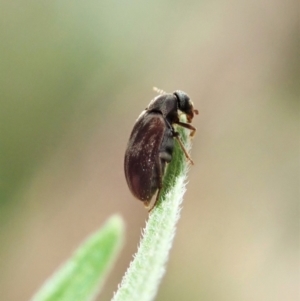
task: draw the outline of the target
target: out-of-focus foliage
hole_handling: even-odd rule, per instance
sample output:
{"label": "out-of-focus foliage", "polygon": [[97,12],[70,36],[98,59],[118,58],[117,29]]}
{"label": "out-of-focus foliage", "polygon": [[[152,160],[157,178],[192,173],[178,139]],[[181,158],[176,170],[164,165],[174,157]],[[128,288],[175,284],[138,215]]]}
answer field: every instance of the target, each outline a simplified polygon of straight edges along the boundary
{"label": "out-of-focus foliage", "polygon": [[119,216],[115,215],[108,220],[102,228],[92,235],[78,247],[76,251],[60,269],[53,275],[47,281],[39,290],[30,301],[76,301],[93,300],[100,292],[104,283],[108,273],[116,259],[124,240],[124,226],[123,221]]}
{"label": "out-of-focus foliage", "polygon": [[134,252],[147,214],[140,203],[132,198],[126,185],[123,173],[123,156],[129,134],[135,120],[154,95],[151,87],[156,86],[167,91],[182,89],[190,95],[200,113],[194,120],[197,131],[193,148],[195,166],[191,169],[189,186],[168,271],[157,300],[281,300],[296,300],[299,296],[299,76],[299,29],[296,3],[283,1],[148,1],[30,1],[0,1],[0,265],[0,300],[27,300],[88,233],[99,226],[112,212],[120,211],[128,224],[128,244],[103,294],[103,298],[110,299]]}
{"label": "out-of-focus foliage", "polygon": [[[122,46],[122,42],[111,39],[111,34],[106,28],[109,16],[113,12],[105,11],[95,3],[87,1],[75,4],[68,1],[50,2],[39,3],[38,1],[24,2],[20,1],[15,3],[6,2],[1,4],[1,46],[0,50],[1,66],[1,95],[0,125],[1,157],[0,202],[9,201],[21,185],[26,185],[37,167],[45,157],[55,150],[70,128],[70,123],[75,111],[80,115],[79,120],[90,117],[94,109],[105,110],[109,102],[114,101],[109,96],[113,88],[123,86],[129,74],[124,70],[125,64],[124,60],[128,54],[128,50]],[[97,73],[97,82],[91,82]],[[121,62],[122,66],[116,67]]]}

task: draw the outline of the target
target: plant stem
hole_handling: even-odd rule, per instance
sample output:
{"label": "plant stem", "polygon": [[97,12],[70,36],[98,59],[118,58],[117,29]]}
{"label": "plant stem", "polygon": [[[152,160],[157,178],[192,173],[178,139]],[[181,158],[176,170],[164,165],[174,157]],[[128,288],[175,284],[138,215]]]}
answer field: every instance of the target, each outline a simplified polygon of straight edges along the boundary
{"label": "plant stem", "polygon": [[[112,300],[113,301],[148,301],[153,300],[157,293],[159,284],[165,272],[165,267],[175,234],[177,222],[180,216],[180,206],[182,202],[184,193],[189,163],[177,141],[172,160],[167,168],[163,183],[163,188],[156,206],[151,212],[142,236],[138,250],[134,258],[125,274],[119,287]],[[190,149],[190,142],[189,131],[183,128],[178,127],[181,139],[188,152]]]}

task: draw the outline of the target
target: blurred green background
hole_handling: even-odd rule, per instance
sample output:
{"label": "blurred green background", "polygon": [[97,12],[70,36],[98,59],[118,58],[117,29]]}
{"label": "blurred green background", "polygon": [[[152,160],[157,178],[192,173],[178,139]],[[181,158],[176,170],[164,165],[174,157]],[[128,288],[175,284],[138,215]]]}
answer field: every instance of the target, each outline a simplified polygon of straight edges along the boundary
{"label": "blurred green background", "polygon": [[127,223],[126,244],[99,300],[110,300],[136,248],[147,214],[141,203],[134,199],[127,188],[123,172],[123,156],[132,127],[137,117],[155,95],[151,87],[156,86],[169,92],[180,88],[190,95],[200,113],[193,121],[197,129],[192,155],[195,164],[190,171],[189,182],[178,230],[167,271],[157,297],[157,301],[168,300],[244,300],[299,300],[299,63],[299,22],[298,7],[295,1],[137,1],[16,1],[0,2],[0,267],[0,300],[28,300],[44,281],[70,254],[87,235],[99,227],[109,215],[119,212]]}

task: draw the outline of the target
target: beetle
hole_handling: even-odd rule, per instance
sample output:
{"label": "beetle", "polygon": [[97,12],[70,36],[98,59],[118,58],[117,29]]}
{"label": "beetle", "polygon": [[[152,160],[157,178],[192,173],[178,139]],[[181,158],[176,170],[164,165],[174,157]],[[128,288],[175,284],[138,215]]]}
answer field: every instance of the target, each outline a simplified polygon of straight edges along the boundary
{"label": "beetle", "polygon": [[[172,93],[167,93],[154,87],[154,90],[160,94],[151,101],[148,106],[140,115],[136,121],[130,136],[125,154],[124,167],[125,175],[128,186],[132,194],[138,199],[142,201],[149,212],[155,207],[162,187],[163,177],[167,163],[171,162],[174,148],[174,137],[179,143],[179,144],[187,159],[193,164],[193,162],[180,139],[179,134],[174,128],[174,124],[184,127],[191,130],[190,136],[194,136],[197,129],[190,124],[195,114],[198,114],[198,110],[194,109],[193,103],[185,92],[178,90]],[[179,111],[185,114],[188,123],[181,122],[179,118]],[[149,207],[150,201],[158,190],[155,202],[151,208]]]}

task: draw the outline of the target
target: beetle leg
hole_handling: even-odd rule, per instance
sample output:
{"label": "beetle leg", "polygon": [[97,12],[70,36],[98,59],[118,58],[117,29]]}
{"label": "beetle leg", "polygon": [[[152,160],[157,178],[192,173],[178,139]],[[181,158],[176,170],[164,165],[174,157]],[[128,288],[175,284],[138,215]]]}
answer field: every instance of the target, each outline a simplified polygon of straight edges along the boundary
{"label": "beetle leg", "polygon": [[156,198],[154,204],[150,207],[152,208],[146,207],[147,208],[149,213],[153,210],[156,205],[157,201],[158,201],[160,196],[161,188],[159,188]]}
{"label": "beetle leg", "polygon": [[178,121],[175,121],[177,122],[173,122],[175,123],[190,130],[191,130],[190,136],[193,137],[196,131],[196,128],[189,124]]}
{"label": "beetle leg", "polygon": [[[167,163],[171,162],[172,156],[171,154],[165,151],[161,151],[159,154],[157,161],[158,173],[158,190],[154,204],[152,205],[150,209],[149,208],[147,205],[146,209],[147,208],[149,213],[151,212],[156,205],[160,197],[160,193],[163,185],[163,175],[165,163],[166,161]],[[173,139],[172,137],[171,139]]]}
{"label": "beetle leg", "polygon": [[179,134],[178,132],[174,132],[173,135],[177,140],[179,144],[187,159],[187,161],[188,159],[193,166],[194,164],[194,163],[190,156],[189,155],[182,142],[180,139]]}

